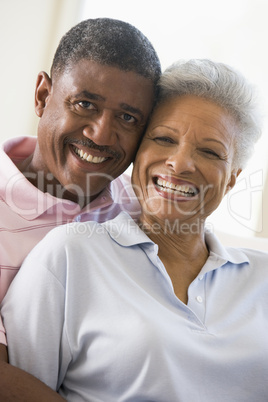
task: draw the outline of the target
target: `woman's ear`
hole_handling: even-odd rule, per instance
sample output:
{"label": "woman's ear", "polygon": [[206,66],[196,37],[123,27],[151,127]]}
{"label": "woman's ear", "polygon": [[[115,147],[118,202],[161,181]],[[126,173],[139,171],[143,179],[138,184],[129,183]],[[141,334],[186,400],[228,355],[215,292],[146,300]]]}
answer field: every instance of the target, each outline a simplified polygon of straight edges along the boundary
{"label": "woman's ear", "polygon": [[239,175],[242,171],[242,169],[239,169],[235,171],[232,171],[229,182],[228,183],[226,187],[226,189],[225,194],[226,194],[235,186],[236,182],[236,180]]}
{"label": "woman's ear", "polygon": [[48,75],[48,74],[44,72],[40,72],[38,75],[36,83],[35,94],[35,111],[38,117],[41,117],[45,108],[47,101],[51,91],[52,84],[51,79]]}

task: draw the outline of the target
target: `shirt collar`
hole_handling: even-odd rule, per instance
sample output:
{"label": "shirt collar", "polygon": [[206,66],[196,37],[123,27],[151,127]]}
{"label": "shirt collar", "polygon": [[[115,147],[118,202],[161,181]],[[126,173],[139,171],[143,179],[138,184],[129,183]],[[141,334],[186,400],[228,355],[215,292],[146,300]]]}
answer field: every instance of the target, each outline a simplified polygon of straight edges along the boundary
{"label": "shirt collar", "polygon": [[121,205],[124,204],[128,204],[132,203],[135,198],[136,201],[136,196],[133,189],[130,178],[129,176],[123,173],[123,174],[116,179],[111,182],[109,187],[111,196],[114,202]]}
{"label": "shirt collar", "polygon": [[128,247],[139,244],[145,243],[149,243],[154,244],[150,239],[139,227],[131,217],[123,210],[117,217],[111,220],[107,221],[102,224],[106,229],[113,240],[122,246]]}
{"label": "shirt collar", "polygon": [[205,231],[205,241],[209,250],[209,256],[207,260],[200,273],[200,274],[204,274],[208,272],[216,269],[220,267],[224,267],[226,263],[230,263],[236,265],[245,263],[249,263],[249,260],[247,256],[243,251],[243,250],[238,248],[224,247],[214,233],[209,231]]}
{"label": "shirt collar", "polygon": [[[103,223],[103,224],[111,237],[114,241],[123,246],[128,247],[139,244],[154,244],[150,239],[139,227],[131,217],[126,212],[122,212],[114,219]],[[228,262],[235,265],[245,263],[249,263],[249,259],[242,249],[231,248],[229,247],[224,247],[220,242],[216,235],[211,232],[205,231],[205,240],[209,250],[209,256],[200,273],[205,274],[205,273],[224,266]],[[155,251],[157,252],[159,246],[155,245]]]}
{"label": "shirt collar", "polygon": [[205,235],[205,240],[208,247],[210,251],[210,254],[227,261],[236,264],[244,263],[245,262],[249,262],[247,255],[243,252],[243,249],[238,248],[226,247],[222,245],[222,244],[214,233],[210,232],[206,232]]}
{"label": "shirt collar", "polygon": [[124,187],[122,180],[123,174],[118,178],[117,178],[108,184],[106,188],[89,204],[83,209],[83,213],[92,212],[92,211],[101,207],[105,207],[110,205],[116,203],[120,205],[127,204],[131,203],[131,197],[132,195],[127,187]]}
{"label": "shirt collar", "polygon": [[140,206],[138,202],[137,198],[132,187],[130,177],[126,174],[122,174],[107,185],[107,187],[89,204],[82,210],[81,216],[83,215],[82,221],[92,220],[92,213],[93,211],[101,208],[105,210],[112,205],[117,205],[121,206],[120,210],[123,210],[130,213],[131,216],[138,216],[140,213]]}
{"label": "shirt collar", "polygon": [[64,209],[69,211],[74,215],[81,211],[79,205],[68,200],[64,200],[55,197],[47,193],[44,193],[31,184],[19,170],[14,163],[13,160],[25,159],[26,158],[33,153],[36,143],[36,138],[28,137],[19,137],[5,142],[0,149],[0,196],[9,207],[16,213],[25,219],[30,221],[35,219],[49,209],[57,204],[64,204]]}
{"label": "shirt collar", "polygon": [[64,206],[64,210],[74,216],[80,212],[81,210],[80,206],[72,201],[60,199],[53,196],[48,193],[44,193],[31,184],[24,176],[21,172],[11,176],[6,185],[4,193],[1,190],[1,195],[6,204],[16,213],[25,219],[30,221],[35,219],[54,206],[60,204]]}

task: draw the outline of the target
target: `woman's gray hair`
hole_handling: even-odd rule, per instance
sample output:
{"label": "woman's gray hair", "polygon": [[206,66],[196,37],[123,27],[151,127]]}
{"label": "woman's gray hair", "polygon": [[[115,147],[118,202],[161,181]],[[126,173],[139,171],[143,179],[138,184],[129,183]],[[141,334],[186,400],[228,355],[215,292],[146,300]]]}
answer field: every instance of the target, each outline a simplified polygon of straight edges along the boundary
{"label": "woman's gray hair", "polygon": [[227,110],[232,115],[236,122],[239,129],[234,143],[235,151],[233,163],[233,168],[244,168],[254,149],[255,144],[261,135],[261,121],[259,108],[256,101],[256,94],[253,87],[243,76],[243,75],[228,65],[221,63],[217,63],[207,59],[194,59],[186,61],[178,61],[165,70],[159,82],[159,91],[158,104],[163,102],[168,99],[177,96],[192,95],[204,98],[213,102]]}

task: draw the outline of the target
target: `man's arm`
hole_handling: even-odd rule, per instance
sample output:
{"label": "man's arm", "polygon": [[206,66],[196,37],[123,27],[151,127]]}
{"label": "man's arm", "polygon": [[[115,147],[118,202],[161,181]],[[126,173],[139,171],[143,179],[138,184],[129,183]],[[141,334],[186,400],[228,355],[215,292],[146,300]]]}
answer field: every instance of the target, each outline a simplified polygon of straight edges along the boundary
{"label": "man's arm", "polygon": [[[45,238],[36,246],[26,258],[21,268],[12,283],[1,305],[1,311],[7,336],[9,361],[13,365],[0,364],[0,400],[17,402],[21,401],[63,401],[56,392],[62,385],[72,357],[69,343],[65,336],[63,331],[65,316],[65,285],[66,275],[65,271],[66,261],[63,236],[58,237],[58,231],[54,234],[49,234],[52,238],[53,250],[48,247]],[[50,272],[55,263],[59,276],[56,277],[55,272]],[[62,269],[58,270],[62,264]]]}
{"label": "man's arm", "polygon": [[0,345],[0,362],[8,362],[7,347],[5,345],[1,344]]}
{"label": "man's arm", "polygon": [[55,402],[59,402],[66,401],[61,396],[36,378],[27,373],[22,370],[8,364],[5,360],[7,357],[4,345],[0,345],[0,400],[7,402]]}

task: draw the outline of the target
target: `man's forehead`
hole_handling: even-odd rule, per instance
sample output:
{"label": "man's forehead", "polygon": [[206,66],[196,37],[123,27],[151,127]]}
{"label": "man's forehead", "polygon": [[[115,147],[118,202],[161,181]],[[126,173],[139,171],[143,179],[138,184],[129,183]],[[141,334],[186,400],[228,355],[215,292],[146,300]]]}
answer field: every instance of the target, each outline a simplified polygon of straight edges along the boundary
{"label": "man's forehead", "polygon": [[93,100],[105,100],[107,96],[111,97],[120,96],[122,102],[130,103],[128,102],[129,96],[133,99],[141,99],[146,96],[146,100],[148,103],[148,97],[153,98],[154,88],[152,81],[132,71],[125,71],[113,66],[102,65],[90,60],[85,60],[73,65],[73,68],[69,68],[59,75],[57,77],[53,82],[60,91],[68,92],[73,96],[78,97],[81,95]]}
{"label": "man's forehead", "polygon": [[78,74],[79,77],[83,73],[88,74],[93,73],[99,75],[106,73],[107,74],[115,74],[124,76],[125,75],[132,75],[137,77],[137,79],[142,77],[144,79],[149,81],[147,82],[152,82],[151,79],[145,77],[137,72],[135,69],[131,70],[125,70],[116,65],[112,64],[107,64],[99,62],[95,60],[89,59],[81,59],[75,62],[71,62],[63,67],[61,71],[56,73],[55,77],[60,80],[66,77],[74,76]]}

